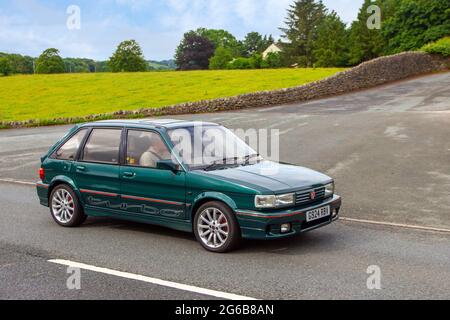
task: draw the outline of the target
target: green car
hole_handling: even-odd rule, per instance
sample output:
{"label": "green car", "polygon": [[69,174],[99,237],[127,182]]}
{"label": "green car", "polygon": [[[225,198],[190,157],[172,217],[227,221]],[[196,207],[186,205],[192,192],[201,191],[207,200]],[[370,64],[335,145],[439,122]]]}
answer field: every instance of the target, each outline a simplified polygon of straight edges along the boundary
{"label": "green car", "polygon": [[326,175],[305,168],[265,160],[230,130],[217,124],[174,120],[112,120],[78,125],[73,128],[41,158],[40,180],[37,184],[37,191],[41,204],[48,207],[54,220],[63,227],[75,227],[81,225],[88,216],[109,217],[153,224],[187,232],[194,232],[199,243],[207,250],[220,253],[229,251],[237,247],[241,239],[276,239],[294,236],[329,224],[338,219],[341,201],[334,191],[334,181]]}

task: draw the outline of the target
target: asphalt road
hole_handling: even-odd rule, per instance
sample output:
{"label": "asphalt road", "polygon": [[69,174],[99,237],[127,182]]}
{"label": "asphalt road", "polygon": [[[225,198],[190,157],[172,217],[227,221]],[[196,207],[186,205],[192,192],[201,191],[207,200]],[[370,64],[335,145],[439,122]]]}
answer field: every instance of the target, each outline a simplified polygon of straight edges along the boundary
{"label": "asphalt road", "polygon": [[[82,298],[204,299],[209,296],[88,271],[82,271],[82,290],[70,291],[65,287],[67,276],[65,268],[49,263],[48,259],[65,259],[199,287],[261,299],[354,299],[427,298],[450,299],[450,232],[427,232],[418,230],[343,221],[294,239],[271,242],[246,241],[242,250],[226,255],[217,255],[204,252],[191,235],[156,227],[106,219],[91,219],[81,228],[68,230],[57,227],[51,219],[47,209],[39,206],[33,186],[0,182],[0,298]],[[280,129],[281,160],[305,166],[328,173],[336,179],[338,193],[344,197],[343,217],[356,219],[450,229],[450,72],[410,80],[338,97],[299,104],[234,112],[178,117],[218,122],[231,128]],[[26,182],[36,181],[40,156],[67,131],[68,126],[0,131],[0,178]],[[369,290],[366,285],[367,268],[372,265],[380,266],[382,274],[382,290]]]}

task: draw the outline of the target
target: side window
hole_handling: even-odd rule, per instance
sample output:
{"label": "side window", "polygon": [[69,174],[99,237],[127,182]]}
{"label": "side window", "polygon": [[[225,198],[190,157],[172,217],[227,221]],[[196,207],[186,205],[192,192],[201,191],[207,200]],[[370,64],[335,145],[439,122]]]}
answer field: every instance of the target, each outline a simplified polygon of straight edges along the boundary
{"label": "side window", "polygon": [[61,160],[74,160],[78,151],[79,148],[85,136],[87,131],[86,129],[83,129],[78,132],[58,149],[55,154],[56,159]]}
{"label": "side window", "polygon": [[111,164],[118,164],[119,160],[119,154],[122,129],[93,129],[91,134],[85,146],[83,154],[83,161],[92,162],[104,163]]}
{"label": "side window", "polygon": [[157,168],[157,162],[161,160],[170,160],[171,156],[170,152],[159,134],[151,132],[133,130],[129,130],[127,140],[127,156],[126,160],[128,165],[152,168]]}

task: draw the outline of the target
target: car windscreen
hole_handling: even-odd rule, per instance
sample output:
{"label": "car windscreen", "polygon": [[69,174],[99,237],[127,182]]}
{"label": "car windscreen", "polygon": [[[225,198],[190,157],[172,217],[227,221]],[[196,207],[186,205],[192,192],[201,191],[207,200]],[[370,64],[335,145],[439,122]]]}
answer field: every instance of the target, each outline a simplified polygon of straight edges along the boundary
{"label": "car windscreen", "polygon": [[172,129],[168,131],[169,136],[174,146],[174,152],[192,169],[204,168],[216,162],[233,164],[243,160],[245,158],[256,154],[256,152],[230,130],[222,126],[202,125],[196,125],[194,126]]}

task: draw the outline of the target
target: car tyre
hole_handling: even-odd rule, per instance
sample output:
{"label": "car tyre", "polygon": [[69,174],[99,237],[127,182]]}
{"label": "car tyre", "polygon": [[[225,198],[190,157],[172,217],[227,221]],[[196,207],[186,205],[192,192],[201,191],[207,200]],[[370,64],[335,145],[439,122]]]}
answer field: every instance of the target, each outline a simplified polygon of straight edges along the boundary
{"label": "car tyre", "polygon": [[87,217],[84,213],[83,209],[78,198],[73,189],[66,185],[62,184],[55,187],[52,191],[50,197],[49,205],[51,214],[56,223],[61,226],[70,228],[73,227],[77,227],[84,223]]}
{"label": "car tyre", "polygon": [[197,240],[207,251],[218,253],[225,253],[237,248],[241,240],[241,231],[235,215],[229,207],[223,203],[214,201],[203,204],[199,209],[198,209],[194,218],[194,232]]}

